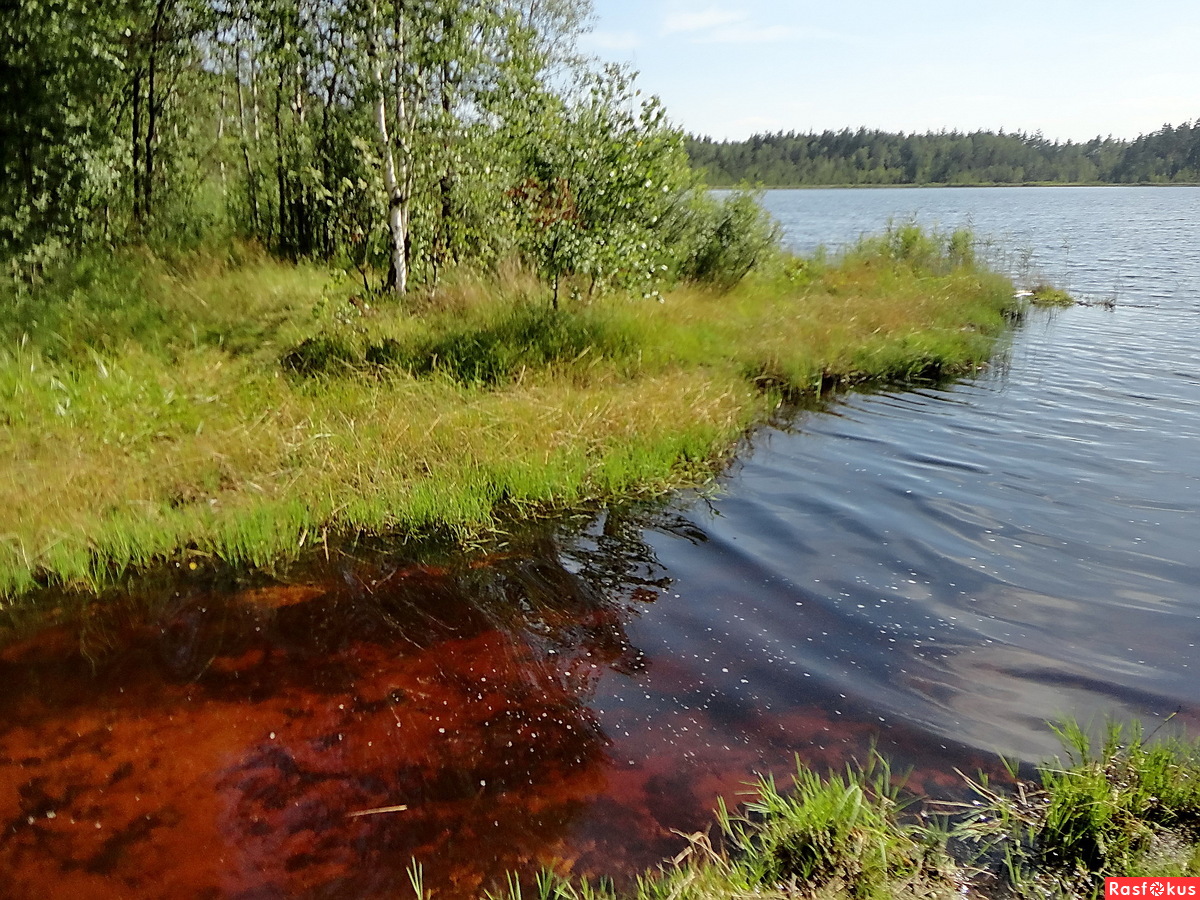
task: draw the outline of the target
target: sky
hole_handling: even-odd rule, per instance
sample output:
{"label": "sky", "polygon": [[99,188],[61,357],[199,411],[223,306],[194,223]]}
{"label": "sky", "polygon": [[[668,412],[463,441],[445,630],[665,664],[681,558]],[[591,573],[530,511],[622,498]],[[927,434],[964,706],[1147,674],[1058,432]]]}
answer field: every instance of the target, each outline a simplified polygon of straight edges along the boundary
{"label": "sky", "polygon": [[595,0],[596,19],[583,48],[604,60],[627,63],[639,71],[642,90],[662,97],[674,123],[692,133],[737,140],[755,133],[867,127],[889,131],[992,130],[1039,132],[1054,140],[1086,140],[1098,135],[1129,139],[1171,124],[1200,119],[1200,0],[872,0]]}

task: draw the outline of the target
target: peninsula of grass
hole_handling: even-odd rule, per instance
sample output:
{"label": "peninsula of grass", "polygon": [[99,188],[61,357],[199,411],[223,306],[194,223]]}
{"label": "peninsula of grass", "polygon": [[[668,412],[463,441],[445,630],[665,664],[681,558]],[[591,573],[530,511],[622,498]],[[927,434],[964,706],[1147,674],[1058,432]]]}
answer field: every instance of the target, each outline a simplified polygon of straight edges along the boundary
{"label": "peninsula of grass", "polygon": [[355,295],[354,284],[316,265],[281,263],[248,247],[163,258],[138,249],[84,258],[32,288],[4,287],[0,345],[0,593],[10,598],[47,583],[95,589],[129,570],[192,554],[211,555],[237,565],[265,566],[305,545],[356,532],[469,536],[501,530],[512,517],[626,495],[656,493],[710,479],[748,428],[763,420],[785,395],[813,395],[839,384],[953,374],[985,363],[1014,303],[1011,282],[975,263],[965,236],[939,237],[905,225],[832,261],[789,258],[761,267],[729,292],[682,285],[657,301],[638,296],[567,300],[554,310],[545,287],[519,273],[482,280],[463,275],[445,282],[435,297],[396,303]]}

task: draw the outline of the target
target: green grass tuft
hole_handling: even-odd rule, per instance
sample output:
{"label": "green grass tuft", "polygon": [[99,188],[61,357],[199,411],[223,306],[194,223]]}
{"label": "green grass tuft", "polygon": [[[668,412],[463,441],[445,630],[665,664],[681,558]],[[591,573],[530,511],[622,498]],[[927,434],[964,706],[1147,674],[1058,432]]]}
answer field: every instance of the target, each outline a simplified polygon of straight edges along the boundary
{"label": "green grass tuft", "polygon": [[[956,871],[945,849],[947,834],[931,827],[902,823],[898,789],[892,785],[891,772],[882,760],[876,759],[869,765],[822,777],[798,762],[793,787],[785,793],[769,778],[760,781],[741,815],[731,815],[722,804],[717,811],[721,834],[716,845],[705,835],[692,835],[687,851],[657,871],[643,875],[628,891],[617,891],[607,882],[574,881],[546,872],[538,879],[536,897],[546,900],[734,900],[751,897],[875,900],[896,897],[948,898],[958,890]],[[507,891],[491,900],[520,900],[523,891],[512,878]]]}
{"label": "green grass tuft", "polygon": [[1030,290],[1030,302],[1033,306],[1056,308],[1062,308],[1074,306],[1078,303],[1073,297],[1064,290],[1045,284],[1038,284]]}
{"label": "green grass tuft", "polygon": [[1089,898],[1102,896],[1105,876],[1200,876],[1200,742],[1173,737],[1151,742],[1139,727],[1110,724],[1098,741],[1072,721],[1055,728],[1067,752],[1066,758],[1039,767],[1039,783],[1019,784],[1015,794],[1000,794],[979,786],[988,803],[964,825],[964,834],[1000,852],[1007,881],[1018,896],[1039,897],[1054,895]]}
{"label": "green grass tuft", "polygon": [[[791,789],[782,792],[771,777],[760,780],[749,802],[735,816],[721,803],[717,810],[718,837],[691,835],[686,851],[622,891],[605,882],[577,881],[548,871],[538,879],[535,896],[549,900],[738,900],[751,897],[816,900],[879,900],[957,896],[973,888],[989,896],[1024,898],[1101,898],[1105,876],[1200,876],[1200,743],[1176,737],[1151,742],[1138,726],[1110,725],[1098,742],[1073,722],[1055,728],[1067,749],[1067,757],[1039,768],[1037,781],[1020,781],[1002,793],[982,783],[975,785],[985,802],[935,805],[971,813],[950,829],[925,816],[904,816],[901,794],[885,761],[875,756],[869,765],[822,777],[799,762]],[[980,868],[978,859],[964,860],[965,844],[982,843],[993,862]],[[508,890],[491,900],[518,900],[523,894],[518,880],[510,877]],[[958,860],[947,849],[953,843]]]}

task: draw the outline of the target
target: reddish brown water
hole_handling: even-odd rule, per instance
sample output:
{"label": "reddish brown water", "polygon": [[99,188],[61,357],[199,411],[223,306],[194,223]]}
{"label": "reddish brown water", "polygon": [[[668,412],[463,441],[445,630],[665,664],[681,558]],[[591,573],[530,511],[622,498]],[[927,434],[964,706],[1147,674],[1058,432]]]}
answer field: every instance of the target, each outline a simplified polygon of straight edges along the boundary
{"label": "reddish brown water", "polygon": [[[51,611],[48,624],[10,624],[0,662],[0,793],[7,798],[0,857],[9,897],[114,897],[360,897],[410,893],[407,869],[415,858],[440,897],[473,897],[502,883],[510,869],[528,877],[546,865],[579,873],[626,876],[680,850],[682,832],[706,829],[718,795],[735,803],[755,771],[787,771],[795,749],[815,763],[841,764],[849,753],[863,753],[879,729],[866,717],[808,702],[777,709],[745,702],[685,661],[648,655],[631,641],[628,628],[655,604],[680,603],[638,537],[640,525],[612,518],[592,555],[579,545],[568,559],[547,531],[506,552],[440,566],[400,563],[381,553],[314,566],[291,584],[243,587],[205,568],[143,581],[131,595]],[[917,789],[952,788],[936,764],[923,772]]]}

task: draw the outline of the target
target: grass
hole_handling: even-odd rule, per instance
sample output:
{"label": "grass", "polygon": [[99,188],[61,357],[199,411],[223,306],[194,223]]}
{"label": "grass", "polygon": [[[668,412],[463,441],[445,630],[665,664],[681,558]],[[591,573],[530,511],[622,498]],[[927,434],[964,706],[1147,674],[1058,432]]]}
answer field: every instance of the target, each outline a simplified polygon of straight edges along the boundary
{"label": "grass", "polygon": [[[1026,898],[1097,898],[1103,895],[1105,876],[1197,876],[1200,872],[1200,745],[1178,737],[1151,742],[1138,727],[1112,725],[1098,742],[1074,722],[1057,727],[1068,757],[1040,766],[1035,781],[1014,780],[1014,788],[1002,792],[975,783],[982,802],[934,805],[971,811],[950,828],[927,817],[904,816],[900,792],[885,761],[875,756],[869,765],[821,776],[800,763],[790,791],[780,791],[772,779],[762,779],[737,817],[720,805],[716,841],[703,834],[690,836],[688,849],[655,871],[646,873],[627,889],[544,873],[535,885],[538,900],[735,900],[758,898],[821,900],[881,900],[912,897],[934,898],[982,891],[987,896]],[[969,844],[982,844],[994,862],[992,876],[961,851]],[[522,887],[512,879],[506,892],[490,900],[522,900]],[[959,849],[954,859],[949,851],[952,836]]]}
{"label": "grass", "polygon": [[1200,743],[1176,737],[1151,742],[1139,726],[1110,725],[1098,741],[1073,721],[1056,729],[1067,751],[1066,758],[1040,767],[1038,783],[1019,784],[1014,794],[999,794],[978,786],[988,803],[967,822],[964,832],[997,851],[1008,886],[1020,897],[1062,896],[1088,898],[1103,896],[1105,876],[1200,876]]}
{"label": "grass", "polygon": [[1048,284],[1039,284],[1031,288],[1029,302],[1036,306],[1054,308],[1062,308],[1074,306],[1078,303],[1075,298],[1065,291]]}
{"label": "grass", "polygon": [[432,297],[414,297],[403,306],[357,295],[354,283],[318,266],[281,264],[246,246],[161,259],[141,250],[85,259],[35,289],[0,285],[0,459],[0,594],[12,598],[46,583],[96,589],[130,570],[192,553],[260,567],[326,535],[360,531],[471,536],[503,528],[510,517],[628,494],[652,494],[710,479],[747,429],[764,418],[783,395],[815,394],[839,384],[964,372],[988,359],[1012,302],[1012,284],[974,264],[964,237],[939,238],[905,225],[835,261],[786,260],[724,292],[683,286],[657,302],[617,297],[550,311],[545,289],[516,269],[487,280],[461,273]]}
{"label": "grass", "polygon": [[[773,779],[761,779],[742,815],[733,816],[722,806],[718,812],[719,834],[716,847],[706,835],[693,835],[685,852],[660,870],[643,875],[628,891],[617,891],[609,884],[577,883],[545,872],[536,887],[538,900],[735,900],[742,898],[848,898],[874,900],[897,897],[950,898],[960,887],[953,864],[945,851],[945,835],[925,826],[902,823],[898,788],[893,786],[890,769],[877,758],[869,765],[822,777],[799,762],[791,791],[781,793]],[[491,900],[520,900],[523,891],[514,880],[506,893]]]}

